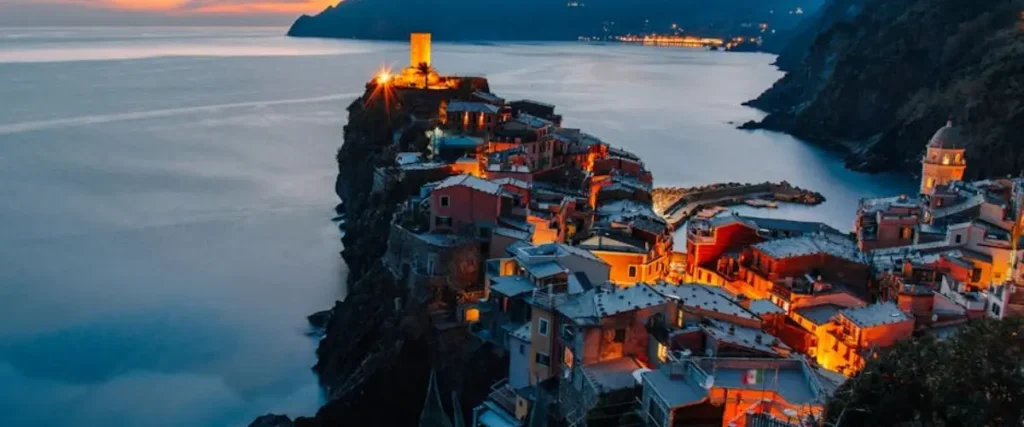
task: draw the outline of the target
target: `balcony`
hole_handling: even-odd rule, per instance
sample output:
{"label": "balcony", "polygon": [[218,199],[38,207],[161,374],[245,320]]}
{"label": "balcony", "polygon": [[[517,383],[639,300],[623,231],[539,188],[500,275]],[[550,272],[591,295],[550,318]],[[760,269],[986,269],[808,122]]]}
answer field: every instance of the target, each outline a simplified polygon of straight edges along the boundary
{"label": "balcony", "polygon": [[534,303],[543,307],[552,308],[567,301],[568,297],[565,287],[561,287],[555,286],[551,292],[546,288],[540,289],[542,288],[535,289],[533,292]]}
{"label": "balcony", "polygon": [[692,224],[688,226],[687,237],[687,241],[697,244],[709,244],[715,242],[713,229],[712,230],[706,226],[702,226],[697,224]]}
{"label": "balcony", "polygon": [[490,400],[506,411],[510,414],[516,414],[516,404],[517,396],[515,392],[508,383],[507,378],[500,381],[492,386],[488,398]]}

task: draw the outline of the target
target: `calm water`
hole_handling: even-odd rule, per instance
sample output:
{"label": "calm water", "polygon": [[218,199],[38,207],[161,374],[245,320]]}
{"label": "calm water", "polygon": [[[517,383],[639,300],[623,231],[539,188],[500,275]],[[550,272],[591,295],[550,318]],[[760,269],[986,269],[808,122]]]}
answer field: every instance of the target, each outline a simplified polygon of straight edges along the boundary
{"label": "calm water", "polygon": [[[329,220],[333,206],[334,154],[340,142],[346,107],[373,70],[386,63],[399,67],[407,60],[404,44],[286,39],[278,29],[0,29],[0,212],[0,425],[238,426],[267,411],[313,414],[321,398],[310,370],[315,342],[305,336],[304,315],[330,306],[345,294],[338,233]],[[856,174],[843,169],[838,158],[785,135],[734,130],[734,125],[761,115],[740,105],[780,77],[768,55],[572,44],[435,45],[435,65],[440,71],[487,75],[495,91],[509,98],[529,97],[557,104],[567,126],[580,127],[643,156],[660,185],[693,185],[718,181],[786,180],[824,192],[830,201],[818,208],[789,207],[760,213],[823,221],[849,230],[857,198],[912,190],[910,179]]]}

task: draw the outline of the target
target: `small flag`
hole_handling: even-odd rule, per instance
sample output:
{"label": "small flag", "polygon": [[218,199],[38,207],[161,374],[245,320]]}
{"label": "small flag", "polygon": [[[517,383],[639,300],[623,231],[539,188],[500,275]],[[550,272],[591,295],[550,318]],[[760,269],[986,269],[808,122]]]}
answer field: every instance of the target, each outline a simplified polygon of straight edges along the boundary
{"label": "small flag", "polygon": [[764,371],[761,369],[750,369],[745,372],[742,381],[743,385],[761,384],[764,380]]}

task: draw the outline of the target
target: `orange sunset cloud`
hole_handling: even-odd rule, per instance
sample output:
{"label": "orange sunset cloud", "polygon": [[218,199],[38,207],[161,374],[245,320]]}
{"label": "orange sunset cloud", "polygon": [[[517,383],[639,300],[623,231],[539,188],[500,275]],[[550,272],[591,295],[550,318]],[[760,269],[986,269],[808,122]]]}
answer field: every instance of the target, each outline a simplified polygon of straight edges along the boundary
{"label": "orange sunset cloud", "polygon": [[289,14],[316,13],[331,5],[337,4],[339,0],[100,0],[98,1],[75,1],[74,3],[96,7],[120,10],[135,11],[165,12],[177,14]]}

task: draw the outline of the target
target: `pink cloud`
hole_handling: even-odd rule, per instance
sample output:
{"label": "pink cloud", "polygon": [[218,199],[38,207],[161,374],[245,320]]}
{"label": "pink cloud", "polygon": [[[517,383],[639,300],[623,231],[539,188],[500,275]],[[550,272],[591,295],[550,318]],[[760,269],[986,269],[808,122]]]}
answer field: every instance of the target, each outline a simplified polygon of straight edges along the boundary
{"label": "pink cloud", "polygon": [[331,5],[336,4],[339,0],[51,0],[52,3],[72,4],[96,8],[130,11],[163,12],[177,14],[289,14],[314,13],[318,12]]}

